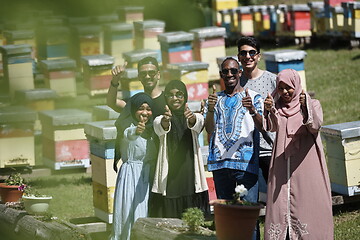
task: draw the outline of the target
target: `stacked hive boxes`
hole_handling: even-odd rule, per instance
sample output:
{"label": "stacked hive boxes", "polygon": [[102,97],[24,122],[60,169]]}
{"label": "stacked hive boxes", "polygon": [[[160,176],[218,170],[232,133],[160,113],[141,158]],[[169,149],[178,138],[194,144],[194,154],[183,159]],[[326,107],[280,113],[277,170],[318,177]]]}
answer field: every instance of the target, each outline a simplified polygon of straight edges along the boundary
{"label": "stacked hive boxes", "polygon": [[249,6],[241,6],[243,7],[238,7],[236,10],[238,17],[237,16],[238,22],[238,32],[239,32],[241,36],[253,36],[254,34],[254,30],[253,21]]}
{"label": "stacked hive boxes", "polygon": [[119,20],[126,23],[133,24],[133,22],[139,21],[143,21],[144,17],[143,15],[144,7],[138,6],[126,6],[124,7],[120,7],[117,11],[117,12],[119,16]]}
{"label": "stacked hive boxes", "polygon": [[8,45],[0,46],[0,52],[2,53],[3,67],[5,82],[5,89],[13,98],[16,90],[34,89],[33,68],[33,60],[31,57],[32,49],[30,45],[26,44],[21,44],[19,45]]}
{"label": "stacked hive boxes", "polygon": [[73,35],[73,43],[72,58],[76,60],[80,66],[81,62],[81,56],[88,56],[97,55],[101,54],[102,45],[101,38],[102,27],[98,25],[78,25],[72,27]]}
{"label": "stacked hive boxes", "polygon": [[35,166],[35,151],[34,128],[34,124],[36,117],[36,112],[25,107],[21,106],[12,106],[0,108],[0,168],[19,166]]}
{"label": "stacked hive boxes", "polygon": [[45,82],[45,86],[50,89],[55,90],[59,97],[76,97],[77,94],[75,73],[76,63],[74,59],[69,59],[63,58],[65,59],[41,60],[39,66],[42,71],[44,75]]}
{"label": "stacked hive boxes", "polygon": [[91,114],[87,112],[76,109],[59,109],[40,112],[39,117],[41,122],[42,128],[43,163],[47,166],[55,170],[70,168],[86,168],[90,166],[89,153],[89,146],[84,133],[84,124],[91,121]]}
{"label": "stacked hive boxes", "polygon": [[115,61],[114,65],[119,65],[124,63],[123,58],[123,53],[134,50],[133,28],[133,24],[123,23],[113,23],[104,25],[104,53],[114,57]]}
{"label": "stacked hive boxes", "polygon": [[308,5],[306,4],[293,4],[288,6],[288,10],[290,15],[291,20],[290,31],[291,36],[296,37],[311,37],[311,24],[310,9]]}
{"label": "stacked hive boxes", "polygon": [[168,80],[172,80],[175,79],[180,80],[185,83],[187,89],[188,95],[188,101],[200,101],[204,99],[207,99],[208,95],[208,70],[209,64],[203,62],[193,61],[192,62],[180,63],[168,64],[168,68],[169,72]]}
{"label": "stacked hive boxes", "polygon": [[250,11],[251,11],[253,19],[254,27],[254,35],[258,37],[267,37],[265,36],[269,35],[270,27],[270,16],[267,10],[267,6],[265,5],[260,5],[256,6],[252,6]]}
{"label": "stacked hive boxes", "polygon": [[125,69],[125,70],[121,80],[121,83],[122,97],[125,99],[129,98],[139,92],[141,92],[143,91],[143,87],[142,83],[138,80],[138,73],[137,69],[133,68],[132,68]]}
{"label": "stacked hive boxes", "polygon": [[134,22],[135,40],[135,49],[147,49],[156,50],[158,53],[157,61],[161,62],[161,57],[160,44],[157,37],[159,34],[164,33],[165,26],[165,22],[157,20],[144,20],[146,21],[142,21]]}
{"label": "stacked hive boxes", "polygon": [[229,9],[235,8],[238,7],[238,1],[236,0],[212,0],[211,7],[212,5],[213,12],[212,16],[213,22],[214,25],[219,26],[220,26],[221,22],[221,16],[219,12],[220,10]]}
{"label": "stacked hive boxes", "polygon": [[192,51],[192,42],[194,38],[193,34],[181,31],[175,32],[170,32],[159,34],[158,37],[161,47],[162,63],[165,69],[167,68],[167,64],[171,63],[175,63],[188,62],[193,60]]}
{"label": "stacked hive boxes", "polygon": [[354,38],[360,38],[360,3],[358,2],[354,2],[349,4],[351,18],[350,31],[350,36]]}
{"label": "stacked hive boxes", "polygon": [[360,121],[356,121],[354,122],[349,122],[324,126],[321,129],[321,134],[326,144],[328,167],[332,191],[349,196],[358,195],[360,194],[360,189],[359,185],[360,179]]}
{"label": "stacked hive boxes", "polygon": [[331,5],[330,9],[332,17],[333,30],[330,34],[329,32],[330,35],[339,37],[342,36],[343,32],[345,18],[344,20],[344,8],[340,6],[336,6],[332,7]]}
{"label": "stacked hive boxes", "polygon": [[266,70],[276,74],[283,70],[288,68],[296,70],[299,74],[301,78],[302,89],[306,90],[306,82],[304,66],[304,59],[306,55],[306,52],[301,50],[297,50],[285,49],[286,50],[281,50],[264,52],[263,54],[265,61],[266,66]]}
{"label": "stacked hive boxes", "polygon": [[325,23],[324,3],[323,1],[319,2],[321,1],[317,2],[308,2],[308,5],[310,9],[311,27],[312,36],[319,36],[324,35],[325,31]]}
{"label": "stacked hive boxes", "polygon": [[[24,106],[37,112],[47,110],[54,110],[55,106],[55,101],[54,101],[57,96],[55,91],[50,89],[32,89],[30,90],[20,90],[16,92],[16,99],[18,103]],[[40,132],[41,130],[41,125],[40,121],[37,116],[36,122],[35,120],[34,130]]]}
{"label": "stacked hive boxes", "polygon": [[83,78],[85,86],[89,91],[89,94],[92,96],[107,93],[110,83],[112,77],[111,70],[114,64],[114,58],[109,55],[101,54],[103,55],[86,56],[82,57],[83,74]]}
{"label": "stacked hive boxes", "polygon": [[269,5],[268,7],[267,5],[267,10],[266,10],[269,16],[269,36],[274,37],[276,34],[277,18],[276,7],[273,5]]}
{"label": "stacked hive boxes", "polygon": [[217,57],[226,55],[225,48],[225,39],[226,33],[225,28],[219,27],[206,27],[200,28],[190,30],[194,35],[193,52],[195,61],[205,62],[209,64],[208,73],[208,80],[219,80],[219,75],[218,68],[216,60]]}
{"label": "stacked hive boxes", "polygon": [[276,8],[277,15],[276,34],[277,37],[285,37],[289,35],[290,23],[290,19],[287,5],[283,4],[279,4]]}
{"label": "stacked hive boxes", "polygon": [[123,55],[124,60],[127,62],[127,67],[130,68],[137,68],[137,63],[142,59],[146,57],[153,57],[156,59],[158,58],[158,54],[159,54],[157,50],[147,49],[140,49],[131,51],[127,52],[124,52]]}
{"label": "stacked hive boxes", "polygon": [[[353,0],[325,0],[324,3],[324,8],[326,35],[332,36],[337,35],[336,31],[339,29],[335,29],[337,25],[343,27],[344,23],[343,14],[343,8],[339,7],[341,6],[341,2],[353,2]],[[339,20],[340,21],[342,22],[340,24]]]}
{"label": "stacked hive boxes", "polygon": [[115,141],[117,134],[116,126],[114,126],[115,120],[105,121],[93,122],[85,124],[84,129],[88,140],[90,144],[90,155],[92,168],[93,200],[95,216],[108,223],[112,223],[113,204],[117,173],[113,169]]}
{"label": "stacked hive boxes", "polygon": [[5,30],[4,35],[6,39],[6,43],[9,44],[17,45],[20,44],[29,44],[32,48],[32,53],[31,55],[34,60],[35,60],[36,52],[36,45],[35,34],[34,30],[14,30],[12,31],[6,31]]}
{"label": "stacked hive boxes", "polygon": [[231,9],[221,9],[223,10],[219,10],[220,15],[221,19],[221,23],[220,26],[225,28],[227,36],[230,36],[231,32],[231,16],[232,12]]}

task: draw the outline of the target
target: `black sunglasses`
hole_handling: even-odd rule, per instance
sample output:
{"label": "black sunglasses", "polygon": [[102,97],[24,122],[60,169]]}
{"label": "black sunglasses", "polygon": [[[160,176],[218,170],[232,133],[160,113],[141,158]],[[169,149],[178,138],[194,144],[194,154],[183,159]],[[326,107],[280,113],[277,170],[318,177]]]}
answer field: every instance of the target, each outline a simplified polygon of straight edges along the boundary
{"label": "black sunglasses", "polygon": [[151,70],[149,71],[141,71],[139,72],[139,76],[140,78],[144,78],[148,75],[152,78],[159,72],[155,70]]}
{"label": "black sunglasses", "polygon": [[229,71],[230,71],[232,75],[234,75],[238,73],[239,71],[239,69],[235,68],[231,68],[229,69],[222,69],[221,72],[222,74],[227,75]]}
{"label": "black sunglasses", "polygon": [[170,99],[174,99],[175,96],[177,99],[183,99],[184,97],[184,93],[180,91],[179,91],[174,94],[170,94],[170,93],[165,95],[166,98]]}
{"label": "black sunglasses", "polygon": [[249,56],[252,57],[253,57],[259,53],[255,50],[245,51],[247,50],[241,50],[239,53],[240,56],[246,57],[249,52]]}

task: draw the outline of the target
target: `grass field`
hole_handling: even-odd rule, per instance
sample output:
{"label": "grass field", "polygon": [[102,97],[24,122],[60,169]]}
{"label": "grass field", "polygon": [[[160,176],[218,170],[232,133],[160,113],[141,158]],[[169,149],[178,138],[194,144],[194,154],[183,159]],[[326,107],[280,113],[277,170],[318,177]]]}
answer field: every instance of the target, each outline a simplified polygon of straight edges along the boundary
{"label": "grass field", "polygon": [[[305,67],[308,90],[315,92],[315,96],[321,101],[324,113],[324,125],[360,120],[360,99],[359,95],[360,85],[360,49],[349,50],[345,49],[332,50],[314,49],[306,49],[307,55],[305,59]],[[49,177],[42,177],[31,179],[31,184],[35,187],[39,188],[43,193],[51,194],[53,198],[50,210],[53,215],[61,219],[68,220],[75,218],[94,216],[92,197],[91,175],[84,173],[70,173],[66,174],[55,174]],[[359,203],[352,205],[334,207],[335,239],[342,240],[355,240],[360,239],[360,212]],[[236,47],[227,48],[227,55],[236,55]],[[261,61],[260,68],[265,69],[264,61]],[[297,49],[297,46],[286,47],[292,49]],[[264,48],[263,51],[275,50],[268,48]]]}

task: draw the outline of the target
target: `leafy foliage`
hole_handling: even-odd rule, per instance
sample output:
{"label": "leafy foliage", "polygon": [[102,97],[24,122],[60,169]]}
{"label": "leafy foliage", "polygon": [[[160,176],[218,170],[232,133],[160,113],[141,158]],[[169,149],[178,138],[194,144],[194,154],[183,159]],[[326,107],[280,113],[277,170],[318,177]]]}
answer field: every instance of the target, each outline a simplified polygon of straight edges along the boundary
{"label": "leafy foliage", "polygon": [[196,208],[189,208],[184,212],[182,216],[182,220],[188,225],[189,229],[190,232],[194,232],[194,233],[198,232],[200,226],[202,226],[205,222],[204,214],[203,213],[200,209],[195,207]]}

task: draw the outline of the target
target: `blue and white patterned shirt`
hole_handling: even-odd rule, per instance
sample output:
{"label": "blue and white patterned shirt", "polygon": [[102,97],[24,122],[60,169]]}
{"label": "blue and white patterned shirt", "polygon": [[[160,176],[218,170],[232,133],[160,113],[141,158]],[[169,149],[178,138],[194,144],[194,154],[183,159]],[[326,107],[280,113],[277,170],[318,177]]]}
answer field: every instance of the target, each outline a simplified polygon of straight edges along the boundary
{"label": "blue and white patterned shirt", "polygon": [[[236,94],[232,96],[227,95],[224,91],[216,93],[218,94],[218,100],[214,110],[215,129],[211,136],[209,147],[209,154],[207,168],[210,171],[226,168],[246,171],[258,175],[259,163],[259,132],[255,127],[254,121],[249,112],[246,108],[242,106],[242,98],[245,97],[245,91]],[[260,94],[249,89],[249,94],[251,97],[255,108],[261,116],[263,113],[263,100]],[[206,116],[208,109],[206,104],[204,111],[204,115]]]}

